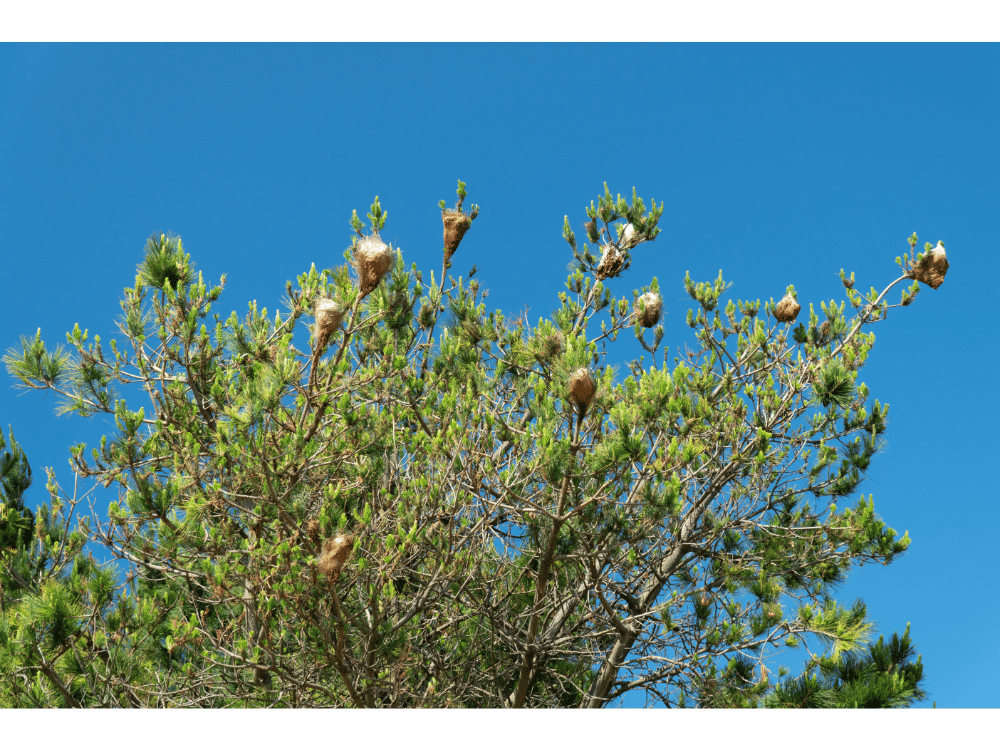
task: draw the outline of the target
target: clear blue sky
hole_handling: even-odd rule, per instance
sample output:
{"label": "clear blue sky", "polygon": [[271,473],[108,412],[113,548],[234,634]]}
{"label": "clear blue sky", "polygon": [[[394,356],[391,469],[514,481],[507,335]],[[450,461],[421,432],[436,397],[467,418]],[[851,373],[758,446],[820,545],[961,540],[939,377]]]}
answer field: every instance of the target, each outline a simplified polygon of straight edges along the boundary
{"label": "clear blue sky", "polygon": [[[657,276],[665,294],[667,342],[686,336],[683,279],[712,280],[721,268],[739,299],[776,298],[793,282],[803,303],[843,298],[837,270],[855,271],[861,290],[895,279],[894,259],[914,230],[922,242],[944,240],[952,266],[946,282],[874,328],[878,343],[861,377],[880,401],[891,403],[887,448],[874,461],[862,491],[874,493],[878,515],[914,539],[909,552],[891,567],[856,570],[838,598],[864,598],[882,633],[904,630],[907,621],[925,665],[926,687],[939,707],[1000,707],[992,672],[998,667],[995,531],[998,526],[994,432],[998,423],[993,292],[1000,110],[1000,49],[995,45],[346,45],[36,45],[0,44],[0,350],[41,328],[47,344],[61,343],[75,322],[110,339],[121,290],[132,283],[147,235],[174,230],[209,281],[228,273],[228,289],[215,308],[224,315],[254,299],[272,311],[279,307],[286,280],[309,268],[336,265],[349,241],[352,208],[363,216],[376,193],[390,215],[383,235],[424,270],[440,269],[441,229],[437,200],[452,200],[459,177],[482,212],[455,259],[456,274],[475,263],[492,305],[512,314],[529,307],[533,322],[555,309],[570,257],[560,229],[567,213],[582,240],[583,210],[607,182],[612,191],[667,203],[659,239],[638,249],[631,271],[611,286],[619,297]],[[54,417],[54,398],[16,391],[0,372],[0,426],[11,425],[37,473],[28,504],[43,500],[45,465],[69,486],[68,445],[98,441],[108,422]],[[805,657],[794,651],[785,662],[797,671]]]}

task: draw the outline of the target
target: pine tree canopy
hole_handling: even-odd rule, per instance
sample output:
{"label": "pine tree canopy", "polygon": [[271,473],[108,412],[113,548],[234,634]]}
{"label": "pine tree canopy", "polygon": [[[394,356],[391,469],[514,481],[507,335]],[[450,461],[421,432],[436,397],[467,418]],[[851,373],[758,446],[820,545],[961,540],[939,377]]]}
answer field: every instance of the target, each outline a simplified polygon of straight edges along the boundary
{"label": "pine tree canopy", "polygon": [[[133,287],[124,291],[118,338],[105,342],[76,325],[65,349],[46,347],[39,332],[8,351],[3,361],[19,386],[59,393],[63,412],[113,417],[114,429],[95,447],[70,448],[78,480],[118,490],[106,513],[82,515],[84,495],[64,490],[49,472],[47,501],[32,515],[20,502],[32,474],[14,439],[0,460],[4,514],[0,523],[0,664],[2,705],[96,707],[506,707],[611,707],[629,693],[665,706],[902,706],[924,697],[908,633],[875,643],[863,603],[841,604],[832,595],[854,565],[892,563],[911,543],[879,518],[872,498],[856,494],[887,429],[888,406],[873,399],[859,375],[876,343],[870,328],[942,275],[943,246],[917,254],[914,234],[895,280],[864,295],[841,270],[846,299],[804,311],[792,285],[765,301],[729,299],[725,278],[683,282],[693,308],[669,324],[687,343],[670,352],[658,279],[616,299],[609,286],[658,235],[663,205],[604,192],[586,208],[585,239],[579,243],[567,216],[563,230],[573,263],[554,313],[536,324],[487,309],[476,271],[455,279],[451,266],[475,260],[478,206],[464,207],[466,187],[459,181],[457,204],[442,203],[442,268],[422,272],[380,236],[389,216],[376,197],[364,222],[354,211],[344,263],[307,271],[285,285],[282,310],[250,307],[225,318],[214,311],[226,282],[206,284],[177,236],[155,233],[146,244]],[[777,649],[813,648],[802,677],[774,683],[764,663]],[[633,336],[644,355],[629,360],[619,352]],[[895,286],[904,287],[900,303],[888,302]],[[97,564],[94,549],[114,562]]]}
{"label": "pine tree canopy", "polygon": [[0,431],[0,549],[16,549],[29,544],[34,528],[34,514],[24,506],[23,497],[32,482],[31,468],[23,451],[14,438],[13,432],[9,430],[9,450],[2,431]]}

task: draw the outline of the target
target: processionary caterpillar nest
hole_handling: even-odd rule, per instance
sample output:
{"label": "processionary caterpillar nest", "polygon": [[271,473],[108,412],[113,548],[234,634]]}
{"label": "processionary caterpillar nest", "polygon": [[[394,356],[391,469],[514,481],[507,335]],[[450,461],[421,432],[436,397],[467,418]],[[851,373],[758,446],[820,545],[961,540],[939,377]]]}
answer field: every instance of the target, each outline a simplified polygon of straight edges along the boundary
{"label": "processionary caterpillar nest", "polygon": [[462,239],[472,224],[472,217],[460,211],[446,210],[442,212],[443,234],[445,249],[445,260],[450,259],[458,247]]}
{"label": "processionary caterpillar nest", "polygon": [[569,400],[576,405],[582,418],[596,395],[597,383],[587,367],[580,367],[571,374],[568,382],[569,390]]}
{"label": "processionary caterpillar nest", "polygon": [[927,252],[919,262],[913,264],[910,270],[910,276],[915,279],[928,285],[933,289],[937,289],[943,282],[949,266],[943,244],[939,241],[936,247]]}
{"label": "processionary caterpillar nest", "polygon": [[794,322],[801,308],[791,293],[786,293],[785,297],[780,300],[775,307],[774,315],[777,320],[784,323]]}
{"label": "processionary caterpillar nest", "polygon": [[316,350],[324,349],[335,330],[340,326],[345,314],[344,309],[334,300],[324,297],[319,297],[314,304],[314,311],[316,322],[314,332]]}
{"label": "processionary caterpillar nest", "polygon": [[373,291],[385,274],[392,266],[395,259],[395,254],[389,246],[382,242],[377,233],[361,239],[354,247],[353,265],[358,275],[362,296],[366,296]]}
{"label": "processionary caterpillar nest", "polygon": [[603,253],[600,262],[595,270],[595,274],[598,280],[617,277],[624,268],[625,258],[616,245],[612,244],[602,246]]}
{"label": "processionary caterpillar nest", "polygon": [[628,223],[624,228],[622,232],[620,243],[621,246],[626,249],[630,249],[636,246],[639,242],[635,228],[632,223]]}
{"label": "processionary caterpillar nest", "polygon": [[644,328],[650,328],[656,325],[660,321],[662,309],[662,298],[654,292],[650,291],[639,298],[639,303],[636,310],[636,319]]}
{"label": "processionary caterpillar nest", "polygon": [[335,581],[339,578],[340,572],[353,550],[354,538],[348,534],[338,534],[337,536],[327,539],[324,543],[322,553],[317,566],[317,570],[328,577],[331,581]]}

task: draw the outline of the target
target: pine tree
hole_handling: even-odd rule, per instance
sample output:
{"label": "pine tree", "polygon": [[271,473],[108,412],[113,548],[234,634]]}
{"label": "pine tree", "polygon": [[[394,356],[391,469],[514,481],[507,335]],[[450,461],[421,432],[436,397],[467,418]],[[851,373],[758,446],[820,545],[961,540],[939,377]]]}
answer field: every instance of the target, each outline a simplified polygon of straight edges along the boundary
{"label": "pine tree", "polygon": [[24,494],[31,484],[32,478],[30,466],[23,451],[14,438],[13,432],[9,430],[10,450],[5,450],[7,444],[0,429],[0,549],[17,549],[26,546],[32,537],[34,528],[34,515],[24,504]]}
{"label": "pine tree", "polygon": [[[764,671],[762,680],[755,680],[753,665],[745,660],[733,659],[718,679],[710,679],[701,684],[694,697],[699,707],[734,708],[893,708],[910,707],[928,696],[919,686],[923,679],[923,666],[909,637],[909,623],[902,636],[895,632],[887,644],[883,635],[858,652],[827,656],[816,655],[808,661],[801,675],[771,683]],[[864,618],[866,609],[861,601],[854,604],[854,612]],[[786,676],[783,667],[778,677]]]}
{"label": "pine tree", "polygon": [[[35,514],[24,505],[24,495],[32,482],[32,472],[26,456],[10,432],[10,451],[0,452],[0,673],[5,676],[0,688],[0,706],[15,707],[79,706],[84,685],[72,675],[75,655],[67,652],[67,634],[76,631],[80,603],[96,594],[102,583],[109,594],[113,588],[112,571],[97,569],[91,557],[81,552],[86,538],[85,529],[70,532],[62,523],[62,502],[53,492],[52,505],[43,503]],[[0,432],[0,451],[6,446]],[[51,474],[49,488],[53,489]]]}
{"label": "pine tree", "polygon": [[926,694],[919,686],[923,678],[923,669],[920,656],[914,661],[915,649],[909,637],[909,623],[903,635],[894,633],[887,644],[882,635],[877,642],[869,644],[866,651],[856,654],[846,654],[839,660],[819,660],[818,667],[829,682],[836,696],[837,708],[888,708],[907,707],[926,698]]}
{"label": "pine tree", "polygon": [[[74,515],[80,496],[65,494],[50,475],[51,510],[42,511],[35,552],[48,558],[31,592],[8,616],[3,646],[19,705],[160,706],[608,706],[633,690],[671,707],[725,688],[732,702],[758,703],[771,687],[760,671],[771,649],[796,646],[811,635],[830,638],[833,659],[863,649],[872,628],[862,608],[841,606],[830,595],[854,565],[894,561],[910,544],[876,516],[872,498],[836,503],[855,494],[885,432],[888,407],[872,400],[858,376],[875,342],[868,328],[917,294],[918,281],[940,286],[944,249],[896,258],[903,273],[882,291],[861,295],[842,271],[847,302],[829,302],[794,326],[800,307],[793,285],[779,301],[723,301],[725,280],[684,283],[695,305],[686,318],[695,340],[668,363],[658,279],[616,300],[606,283],[629,271],[633,252],[656,238],[663,207],[605,192],[587,208],[586,242],[580,248],[567,217],[563,230],[575,264],[554,314],[536,325],[487,310],[475,270],[457,280],[447,272],[469,251],[478,205],[465,212],[462,182],[455,207],[441,206],[445,245],[440,276],[425,275],[379,238],[388,217],[376,198],[364,223],[355,211],[343,266],[309,271],[286,285],[285,313],[250,307],[225,319],[211,311],[225,285],[207,286],[177,236],[153,235],[122,303],[121,340],[104,345],[77,326],[68,336],[73,353],[45,348],[40,332],[4,357],[9,370],[23,387],[55,390],[69,413],[114,415],[116,430],[95,449],[71,448],[77,475],[119,489],[104,521]],[[631,332],[648,355],[627,361],[621,378],[614,367],[615,341]],[[82,550],[83,538],[104,546],[125,569],[98,567]],[[150,399],[137,409],[115,387],[138,383]],[[898,306],[886,302],[889,291],[911,281]]]}

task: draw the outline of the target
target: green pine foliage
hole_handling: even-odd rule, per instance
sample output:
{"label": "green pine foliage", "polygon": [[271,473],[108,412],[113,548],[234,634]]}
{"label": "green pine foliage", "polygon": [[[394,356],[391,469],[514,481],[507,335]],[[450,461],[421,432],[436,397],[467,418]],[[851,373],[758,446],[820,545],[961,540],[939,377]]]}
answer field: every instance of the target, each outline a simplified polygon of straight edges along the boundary
{"label": "green pine foliage", "polygon": [[[77,326],[67,337],[73,354],[27,339],[3,359],[20,386],[60,393],[66,412],[114,417],[114,429],[96,446],[70,448],[77,477],[118,489],[105,521],[76,513],[85,491],[64,492],[51,473],[30,541],[0,552],[4,605],[0,634],[4,705],[159,707],[452,706],[608,706],[634,690],[663,705],[758,705],[817,688],[836,680],[838,701],[898,703],[919,679],[896,640],[871,652],[875,673],[849,655],[865,650],[871,629],[862,606],[842,607],[831,595],[856,564],[890,564],[910,545],[876,515],[872,498],[852,499],[887,427],[887,410],[858,378],[876,339],[866,328],[885,317],[889,289],[864,298],[844,278],[853,317],[832,300],[798,327],[775,320],[773,303],[726,299],[727,281],[683,282],[695,305],[686,315],[691,341],[672,353],[664,347],[665,319],[646,330],[638,318],[657,279],[618,298],[612,285],[659,232],[664,206],[612,195],[608,187],[586,211],[582,244],[567,219],[562,230],[574,260],[556,311],[536,324],[488,310],[474,266],[466,278],[446,275],[455,261],[476,256],[473,205],[460,251],[445,248],[441,276],[421,272],[375,238],[389,215],[375,199],[365,225],[354,211],[345,263],[304,273],[286,285],[283,311],[250,305],[225,317],[213,310],[226,284],[207,285],[176,237],[154,234],[121,305],[120,340],[103,343]],[[801,683],[772,686],[762,670],[770,652],[823,638],[830,654]],[[331,301],[345,314],[323,329],[313,324],[317,304]],[[644,355],[619,362],[616,341],[635,335]],[[97,565],[83,547],[89,541],[118,560],[111,568]],[[140,405],[117,389],[137,383],[147,399]],[[881,687],[887,664],[901,689]],[[459,183],[458,212],[468,191]]]}
{"label": "green pine foliage", "polygon": [[24,504],[24,494],[31,484],[32,480],[31,468],[23,451],[14,438],[13,432],[9,430],[9,450],[2,431],[0,431],[0,549],[20,549],[29,544],[34,531],[34,514]]}
{"label": "green pine foliage", "polygon": [[762,707],[777,708],[896,708],[909,707],[926,698],[926,692],[919,687],[923,677],[923,667],[919,656],[913,661],[916,652],[909,635],[909,623],[902,636],[895,632],[887,643],[883,636],[858,653],[843,654],[838,658],[817,658],[812,660],[800,677],[781,682],[763,700]]}
{"label": "green pine foliage", "polygon": [[[812,656],[799,676],[789,678],[783,667],[779,672],[779,680],[773,683],[766,668],[757,674],[751,661],[741,656],[734,657],[723,670],[717,670],[695,684],[689,696],[700,707],[729,708],[898,708],[909,707],[928,697],[920,685],[924,678],[922,664],[909,635],[909,623],[903,634],[894,633],[888,643],[883,636],[855,651],[838,652],[836,645],[841,640],[836,634],[850,631],[852,640],[869,633],[871,628],[864,604],[858,600],[850,609],[841,609],[834,602],[828,602],[819,618],[812,620],[818,636],[827,628],[826,640],[835,645],[831,654]],[[799,640],[786,644],[793,648],[803,645]]]}

